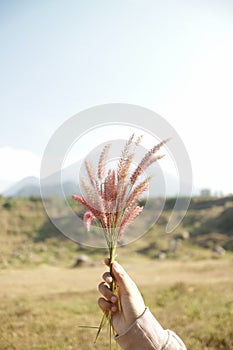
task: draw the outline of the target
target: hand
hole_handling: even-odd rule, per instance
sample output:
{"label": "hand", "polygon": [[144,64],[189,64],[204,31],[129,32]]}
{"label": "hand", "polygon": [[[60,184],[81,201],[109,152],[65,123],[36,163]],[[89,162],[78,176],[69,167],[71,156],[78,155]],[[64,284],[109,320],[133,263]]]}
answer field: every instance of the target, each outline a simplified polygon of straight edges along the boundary
{"label": "hand", "polygon": [[[112,311],[112,325],[117,334],[120,334],[127,330],[134,321],[143,313],[145,309],[145,305],[142,297],[136,285],[123,268],[120,264],[115,261],[112,266],[112,270],[116,281],[117,281],[119,289],[119,294],[121,307],[121,311],[119,311],[119,303],[118,298],[110,289],[110,285],[112,281],[112,277],[109,272],[104,273],[103,278],[104,282],[99,284],[99,290],[103,297],[99,298],[98,302],[100,307],[104,311]],[[109,260],[107,257],[104,262],[109,266]]]}

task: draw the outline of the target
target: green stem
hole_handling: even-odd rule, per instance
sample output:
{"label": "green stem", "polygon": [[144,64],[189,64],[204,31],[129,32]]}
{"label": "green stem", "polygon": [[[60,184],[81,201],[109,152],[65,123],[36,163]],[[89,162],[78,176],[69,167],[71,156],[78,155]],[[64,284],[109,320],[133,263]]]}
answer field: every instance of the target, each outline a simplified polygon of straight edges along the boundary
{"label": "green stem", "polygon": [[113,262],[115,261],[116,253],[116,246],[114,246],[116,245],[112,246],[109,248],[110,260],[110,273],[113,279],[113,280],[110,287],[112,292],[113,290],[114,292],[114,277],[112,269]]}

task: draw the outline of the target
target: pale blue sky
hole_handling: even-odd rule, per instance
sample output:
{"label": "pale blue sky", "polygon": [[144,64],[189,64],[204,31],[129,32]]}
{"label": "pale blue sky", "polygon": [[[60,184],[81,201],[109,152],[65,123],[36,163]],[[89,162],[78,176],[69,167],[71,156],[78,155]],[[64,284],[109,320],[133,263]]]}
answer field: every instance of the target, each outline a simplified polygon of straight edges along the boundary
{"label": "pale blue sky", "polygon": [[230,162],[233,146],[231,121],[233,114],[233,2],[225,0],[166,0],[162,1],[150,0],[94,0],[90,1],[64,0],[1,0],[0,5],[0,78],[1,119],[0,136],[0,159],[1,165],[0,190],[9,182],[14,182],[27,175],[38,175],[40,160],[47,143],[53,133],[65,120],[82,110],[100,104],[115,102],[122,102],[136,104],[152,109],[170,122],[180,135],[186,146],[192,160],[195,187],[207,187],[227,193],[232,192],[232,168]]}

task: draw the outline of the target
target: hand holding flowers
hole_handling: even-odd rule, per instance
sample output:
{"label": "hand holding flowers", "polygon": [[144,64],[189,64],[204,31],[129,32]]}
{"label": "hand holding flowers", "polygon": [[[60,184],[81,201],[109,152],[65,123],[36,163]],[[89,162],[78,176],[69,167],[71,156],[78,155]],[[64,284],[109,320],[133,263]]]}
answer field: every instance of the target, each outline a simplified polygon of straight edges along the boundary
{"label": "hand holding flowers", "polygon": [[[133,168],[133,161],[136,150],[140,143],[141,137],[134,140],[134,133],[126,143],[119,159],[117,166],[112,169],[106,169],[106,162],[109,149],[111,145],[107,144],[103,149],[100,156],[96,175],[88,159],[85,163],[88,179],[82,178],[82,185],[86,196],[74,195],[71,197],[86,208],[86,212],[83,219],[88,232],[93,222],[102,229],[109,251],[109,260],[110,274],[107,279],[110,284],[109,292],[119,296],[120,273],[118,280],[115,280],[114,269],[117,265],[113,265],[116,255],[117,246],[123,235],[126,229],[137,217],[142,212],[143,208],[139,202],[141,197],[149,188],[149,184],[151,177],[142,177],[149,166],[163,157],[163,155],[156,155],[159,150],[168,140],[162,141],[147,152],[139,163],[136,168]],[[118,299],[117,310],[117,314],[112,318],[111,310],[102,304],[105,313],[98,331],[97,336],[108,318],[110,322],[110,333],[111,331],[111,322],[114,330],[114,324],[117,319],[121,319],[125,316],[121,312],[121,306]],[[123,294],[120,302],[124,302]]]}

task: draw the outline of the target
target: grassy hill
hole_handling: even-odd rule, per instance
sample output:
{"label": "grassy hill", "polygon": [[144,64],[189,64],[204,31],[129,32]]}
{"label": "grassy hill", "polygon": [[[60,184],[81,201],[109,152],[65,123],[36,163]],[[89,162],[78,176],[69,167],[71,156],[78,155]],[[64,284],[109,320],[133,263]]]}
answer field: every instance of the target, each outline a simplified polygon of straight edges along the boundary
{"label": "grassy hill", "polygon": [[[175,199],[168,199],[163,212],[156,224],[140,239],[119,249],[119,254],[125,256],[132,254],[145,255],[153,259],[159,258],[174,259],[180,258],[185,259],[199,259],[213,256],[218,257],[226,251],[233,251],[233,196],[221,198],[204,198],[198,197],[192,199],[189,210],[179,227],[171,234],[164,234],[167,222],[174,204]],[[0,221],[1,225],[0,242],[0,268],[35,266],[42,264],[65,266],[73,266],[80,255],[84,254],[89,256],[91,260],[101,259],[106,253],[104,249],[95,249],[77,244],[68,239],[55,228],[46,215],[40,198],[23,199],[25,198],[13,199],[0,197]],[[152,210],[153,216],[153,205],[147,210]]]}

